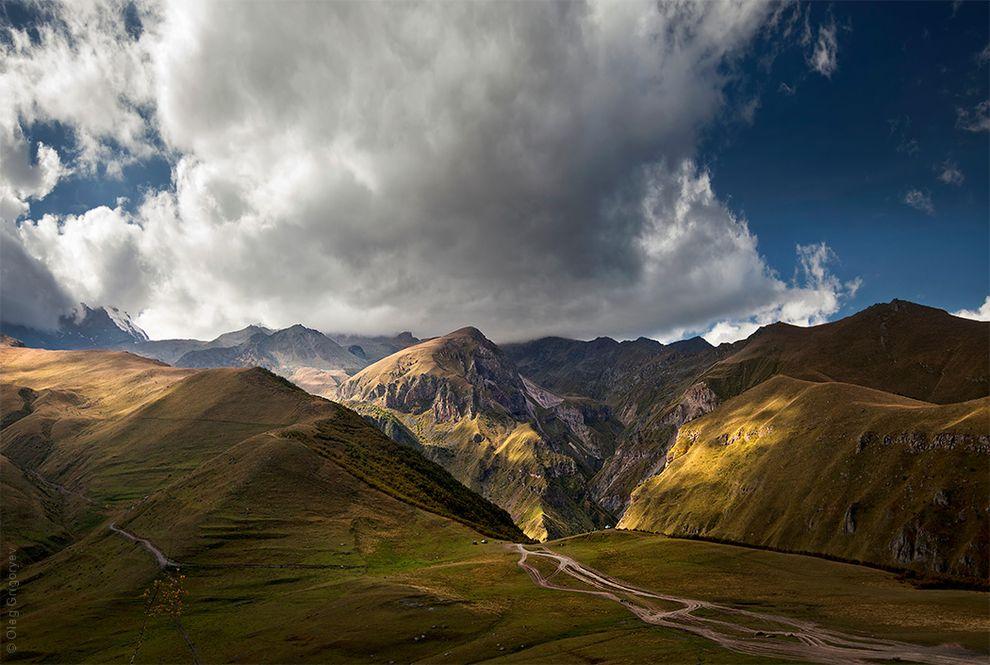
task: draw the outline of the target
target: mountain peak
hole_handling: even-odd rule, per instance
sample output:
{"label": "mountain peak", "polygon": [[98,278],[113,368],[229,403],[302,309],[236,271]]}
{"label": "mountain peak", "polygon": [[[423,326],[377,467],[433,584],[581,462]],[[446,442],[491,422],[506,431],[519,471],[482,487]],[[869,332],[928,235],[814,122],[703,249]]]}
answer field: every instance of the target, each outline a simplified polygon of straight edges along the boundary
{"label": "mountain peak", "polygon": [[17,339],[13,337],[4,334],[0,334],[0,346],[19,347],[25,347],[24,343]]}
{"label": "mountain peak", "polygon": [[666,346],[667,349],[681,353],[685,353],[690,354],[699,353],[710,350],[714,348],[707,340],[700,336],[697,336],[675,342]]}
{"label": "mountain peak", "polygon": [[136,325],[127,313],[115,307],[91,307],[81,302],[72,312],[60,318],[58,328],[54,330],[41,330],[7,322],[0,322],[3,333],[21,340],[28,346],[55,349],[77,349],[119,347],[124,347],[148,341],[148,336],[140,327]]}
{"label": "mountain peak", "polygon": [[469,337],[480,342],[483,342],[491,344],[491,342],[478,328],[471,326],[466,326],[451,332],[442,337],[449,339]]}
{"label": "mountain peak", "polygon": [[625,341],[619,344],[640,349],[647,351],[658,352],[665,348],[665,345],[656,340],[643,336],[636,338],[638,339]]}
{"label": "mountain peak", "polygon": [[147,341],[149,337],[132,319],[128,313],[113,306],[104,306],[96,308],[92,308],[82,303],[82,311],[76,318],[76,323],[89,326],[94,328],[109,325],[114,326],[122,332],[133,338],[134,341]]}
{"label": "mountain peak", "polygon": [[521,419],[527,412],[526,393],[515,366],[507,356],[476,327],[466,326],[440,337],[433,338],[406,348],[362,370],[342,385],[339,390],[341,397],[366,401],[383,400],[383,405],[413,412],[434,409],[438,420],[450,420],[488,408],[496,408]]}

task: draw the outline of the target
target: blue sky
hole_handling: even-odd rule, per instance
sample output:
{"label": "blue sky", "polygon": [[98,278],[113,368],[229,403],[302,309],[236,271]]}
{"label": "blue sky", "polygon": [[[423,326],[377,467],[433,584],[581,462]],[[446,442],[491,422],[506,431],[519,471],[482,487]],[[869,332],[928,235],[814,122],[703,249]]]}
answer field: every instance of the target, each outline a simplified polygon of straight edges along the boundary
{"label": "blue sky", "polygon": [[[988,3],[965,2],[954,11],[950,3],[857,3],[814,4],[813,14],[832,14],[838,27],[838,68],[829,79],[807,71],[801,53],[790,50],[777,58],[768,77],[757,72],[766,49],[758,49],[749,63],[758,84],[760,104],[751,127],[737,124],[713,135],[704,148],[717,191],[730,197],[731,207],[744,212],[770,263],[786,274],[796,244],[826,240],[842,260],[836,271],[845,277],[862,276],[863,285],[846,310],[901,297],[954,310],[979,305],[987,294],[990,277],[990,222],[988,218],[988,133],[965,131],[957,126],[957,108],[969,108],[988,97],[988,65],[977,57],[988,45]],[[935,211],[931,216],[904,204],[905,193],[913,188],[930,194]],[[938,181],[938,167],[949,159],[966,177],[960,186]],[[795,89],[790,95],[781,83]]]}
{"label": "blue sky", "polygon": [[[0,23],[7,73],[0,77],[0,127],[11,155],[0,182],[9,284],[2,294],[4,315],[38,323],[77,300],[126,308],[155,336],[214,334],[252,322],[374,333],[408,328],[429,335],[470,323],[506,340],[545,334],[677,337],[700,332],[722,342],[779,318],[807,326],[897,297],[957,310],[979,308],[990,291],[988,112],[990,108],[990,5],[983,3],[692,4],[683,11],[650,3],[505,5],[480,3],[455,10],[425,5],[165,5],[109,2],[91,9],[56,2],[48,9],[8,2]],[[22,301],[19,293],[47,291],[45,311]],[[32,284],[15,284],[21,273],[38,276]]]}

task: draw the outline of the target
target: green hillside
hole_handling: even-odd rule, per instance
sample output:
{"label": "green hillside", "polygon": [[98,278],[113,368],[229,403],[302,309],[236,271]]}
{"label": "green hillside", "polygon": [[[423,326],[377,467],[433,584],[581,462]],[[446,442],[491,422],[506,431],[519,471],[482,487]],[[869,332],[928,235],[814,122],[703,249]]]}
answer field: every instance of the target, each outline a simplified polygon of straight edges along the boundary
{"label": "green hillside", "polygon": [[990,493],[990,437],[987,433],[990,397],[946,406],[922,402],[863,387],[834,382],[815,383],[777,375],[680,428],[664,472],[642,483],[635,491],[619,526],[674,534],[710,537],[792,551],[811,552],[951,577],[987,579],[990,541],[985,501]]}
{"label": "green hillside", "polygon": [[22,469],[113,509],[117,506],[129,507],[159,490],[181,483],[185,475],[219,466],[222,455],[261,434],[288,443],[305,445],[315,454],[332,459],[338,467],[394,497],[458,520],[489,533],[513,537],[520,536],[507,515],[457,483],[447,472],[415,452],[396,445],[354,413],[332,402],[308,394],[283,379],[261,369],[177,370],[127,354],[104,352],[50,352],[6,347],[0,350],[7,393],[27,396],[27,400],[13,405],[19,416],[0,432],[2,451]]}

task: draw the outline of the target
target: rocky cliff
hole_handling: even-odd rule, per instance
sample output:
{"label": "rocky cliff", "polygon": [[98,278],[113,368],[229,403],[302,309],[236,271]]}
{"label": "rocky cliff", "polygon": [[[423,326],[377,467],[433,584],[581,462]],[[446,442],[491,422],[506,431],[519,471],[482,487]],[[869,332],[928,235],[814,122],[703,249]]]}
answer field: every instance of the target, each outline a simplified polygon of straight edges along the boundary
{"label": "rocky cliff", "polygon": [[588,479],[612,451],[611,442],[619,428],[607,406],[593,400],[563,398],[522,377],[510,357],[475,328],[465,328],[402,350],[368,367],[341,385],[337,396],[379,424],[397,440],[415,446],[471,488],[505,508],[530,537],[543,538],[564,535],[607,525],[614,519],[597,505],[588,491]]}

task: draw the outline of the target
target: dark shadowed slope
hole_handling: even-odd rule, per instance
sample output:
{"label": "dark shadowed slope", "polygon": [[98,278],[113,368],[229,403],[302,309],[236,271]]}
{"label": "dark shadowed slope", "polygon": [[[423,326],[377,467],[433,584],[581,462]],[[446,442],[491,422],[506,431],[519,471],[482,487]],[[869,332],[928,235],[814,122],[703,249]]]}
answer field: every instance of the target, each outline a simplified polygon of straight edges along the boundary
{"label": "dark shadowed slope", "polygon": [[503,345],[504,351],[513,361],[523,375],[549,390],[560,394],[579,395],[609,402],[621,391],[621,384],[633,373],[661,353],[663,346],[658,342],[644,338],[620,342],[604,336],[591,341],[582,341],[556,337],[547,337],[528,342]]}
{"label": "dark shadowed slope", "polygon": [[[20,564],[25,565],[31,561],[43,558],[60,549],[69,541],[70,535],[63,521],[61,504],[62,500],[56,489],[47,487],[27,474],[8,458],[0,454],[0,526],[0,538],[4,552],[18,551],[21,559]],[[6,570],[9,559],[6,555],[0,561],[0,570]]]}
{"label": "dark shadowed slope", "polygon": [[865,386],[925,401],[944,404],[979,398],[990,394],[990,324],[953,316],[942,310],[895,299],[892,303],[874,305],[854,315],[828,324],[803,328],[778,323],[760,330],[747,340],[740,351],[727,358],[702,375],[702,380],[722,399],[736,395],[777,374],[812,381],[838,381]]}

